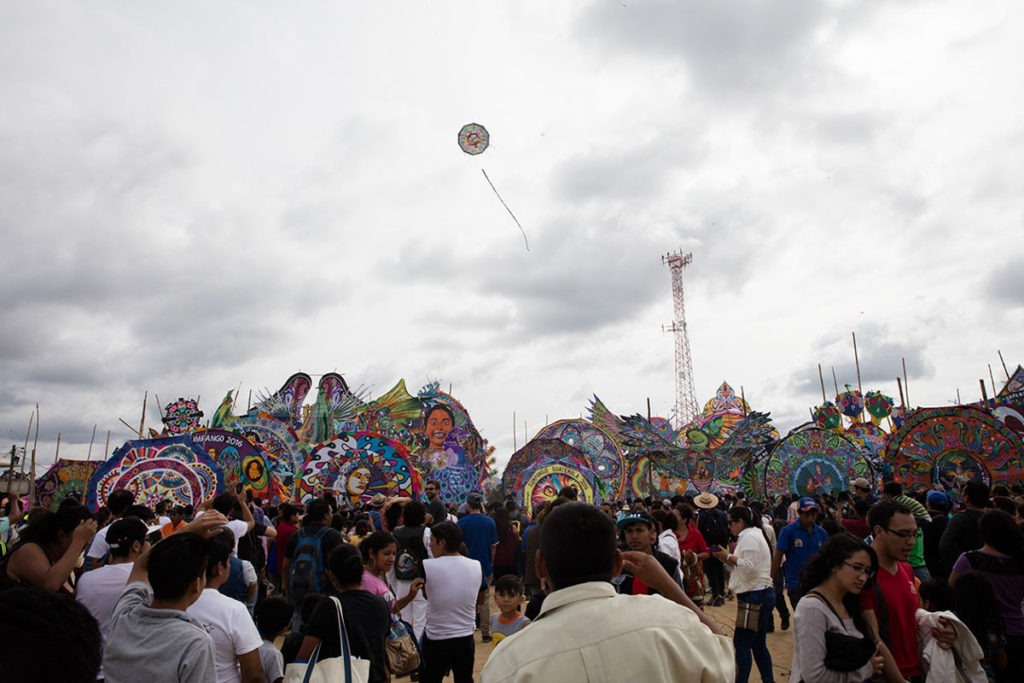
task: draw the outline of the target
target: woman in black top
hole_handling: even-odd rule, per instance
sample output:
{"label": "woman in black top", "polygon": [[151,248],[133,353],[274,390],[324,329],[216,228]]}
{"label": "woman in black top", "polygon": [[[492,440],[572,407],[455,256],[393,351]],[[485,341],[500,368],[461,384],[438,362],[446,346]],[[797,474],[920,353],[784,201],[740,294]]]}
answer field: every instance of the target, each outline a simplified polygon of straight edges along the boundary
{"label": "woman in black top", "polygon": [[[358,549],[347,543],[343,543],[331,553],[329,560],[330,580],[341,601],[346,632],[352,656],[370,660],[370,683],[390,681],[390,675],[386,666],[385,640],[390,631],[391,621],[388,607],[384,599],[359,588],[363,570],[363,562]],[[317,605],[304,631],[305,635],[297,660],[308,660],[317,644],[322,642],[319,657],[323,659],[342,656],[338,630],[335,603],[331,600],[323,600]]]}

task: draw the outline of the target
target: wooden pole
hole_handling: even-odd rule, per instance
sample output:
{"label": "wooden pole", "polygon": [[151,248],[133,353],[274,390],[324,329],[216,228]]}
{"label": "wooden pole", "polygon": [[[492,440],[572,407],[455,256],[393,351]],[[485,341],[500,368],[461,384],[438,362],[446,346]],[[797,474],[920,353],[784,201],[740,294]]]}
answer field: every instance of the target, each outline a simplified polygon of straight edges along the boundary
{"label": "wooden pole", "polygon": [[111,433],[108,429],[106,439],[106,445],[104,451],[104,461],[109,457],[110,453],[109,446]]}
{"label": "wooden pole", "polygon": [[125,419],[118,417],[119,421],[132,432],[135,432],[135,428],[124,420]]}
{"label": "wooden pole", "polygon": [[1010,377],[1008,370],[1000,350],[997,350],[1004,372],[1008,382]]}
{"label": "wooden pole", "polygon": [[741,384],[741,401],[744,415],[746,416],[748,414],[747,405],[745,398],[744,388]]}
{"label": "wooden pole", "polygon": [[990,376],[991,388],[992,386],[993,400],[995,400],[998,396],[998,394],[994,380],[991,364],[988,364],[988,368]]}
{"label": "wooden pole", "polygon": [[823,400],[823,404],[827,402],[826,394],[821,364],[818,364],[819,377],[822,395]]}
{"label": "wooden pole", "polygon": [[959,388],[956,389],[957,401],[957,406],[962,405],[962,400],[961,400]]}
{"label": "wooden pole", "polygon": [[24,474],[25,468],[25,463],[27,458],[28,450],[27,448],[32,429],[33,422],[35,417],[35,411],[30,415],[30,419],[26,435],[22,452],[21,467],[21,473]]}
{"label": "wooden pole", "polygon": [[861,412],[861,421],[864,422],[864,413],[865,409],[864,402],[864,397],[861,380],[861,376],[859,364],[859,358],[856,341],[855,332],[851,332],[853,341],[853,345],[858,386],[858,391],[861,396],[862,407]]}
{"label": "wooden pole", "polygon": [[250,389],[247,402],[247,415],[251,409],[252,391],[252,389]]}
{"label": "wooden pole", "polygon": [[839,393],[838,390],[838,385],[834,366],[831,366],[831,369],[833,378],[835,393],[837,397]]}
{"label": "wooden pole", "polygon": [[[652,415],[650,399],[649,396],[646,400],[647,410],[647,418],[650,422]],[[677,418],[678,420],[678,415]]]}
{"label": "wooden pole", "polygon": [[240,382],[237,390],[235,391],[234,396],[232,403],[231,413],[235,415],[235,410],[237,403],[237,398],[240,392],[242,382]]}
{"label": "wooden pole", "polygon": [[87,454],[87,463],[91,458],[91,453],[93,448],[97,427],[94,423],[94,427],[93,429],[89,447]]}
{"label": "wooden pole", "polygon": [[900,377],[897,377],[896,379],[898,387],[900,402],[902,408],[906,409],[906,404],[904,399],[904,395],[902,381]]}
{"label": "wooden pole", "polygon": [[901,358],[902,365],[903,369],[904,388],[905,392],[907,405],[910,406],[911,402],[909,395],[909,384],[905,358]]}
{"label": "wooden pole", "polygon": [[34,442],[31,457],[31,466],[29,482],[29,497],[30,505],[34,503],[35,484],[36,474],[36,457],[38,442],[40,416],[38,402],[36,405],[36,417]]}
{"label": "wooden pole", "polygon": [[61,440],[61,436],[62,436],[61,432],[58,432],[58,436],[56,445],[54,462],[56,463],[59,459],[59,452]]}
{"label": "wooden pole", "polygon": [[983,378],[979,380],[981,390],[983,403],[986,405],[988,404],[988,400],[986,388]]}
{"label": "wooden pole", "polygon": [[517,412],[513,411],[513,448],[515,453],[518,449],[517,444],[517,418],[516,413]]}
{"label": "wooden pole", "polygon": [[142,409],[142,415],[138,432],[138,437],[140,440],[144,438],[143,434],[144,434],[145,415],[147,402],[148,398],[148,389],[144,395],[144,401]]}

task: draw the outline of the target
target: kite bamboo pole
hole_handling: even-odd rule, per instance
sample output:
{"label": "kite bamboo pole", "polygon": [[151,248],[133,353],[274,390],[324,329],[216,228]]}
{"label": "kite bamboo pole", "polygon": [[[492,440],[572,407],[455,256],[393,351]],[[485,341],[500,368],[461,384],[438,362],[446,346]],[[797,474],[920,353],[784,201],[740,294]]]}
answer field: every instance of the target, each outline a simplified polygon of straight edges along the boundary
{"label": "kite bamboo pole", "polygon": [[135,428],[133,427],[122,418],[118,417],[119,421],[132,432],[134,432]]}
{"label": "kite bamboo pole", "polygon": [[36,403],[36,413],[35,432],[33,448],[31,455],[31,466],[29,482],[29,498],[30,504],[34,501],[36,470],[36,457],[38,442],[40,416],[38,403]]}
{"label": "kite bamboo pole", "polygon": [[900,377],[896,378],[900,400],[901,407],[906,409],[906,403],[904,399],[904,395],[902,381]]}
{"label": "kite bamboo pole", "polygon": [[110,454],[109,447],[111,433],[108,429],[106,439],[106,445],[104,451],[104,461],[108,458]]}
{"label": "kite bamboo pole", "polygon": [[957,401],[957,406],[962,405],[959,388],[956,389]]}
{"label": "kite bamboo pole", "polygon": [[[652,415],[651,410],[651,406],[649,396],[646,401],[647,407],[647,415],[648,421],[650,421]],[[678,420],[678,415],[677,418]]]}
{"label": "kite bamboo pole", "polygon": [[242,382],[240,382],[238,388],[235,392],[232,404],[231,413],[234,414],[237,403],[237,398],[240,392]]}
{"label": "kite bamboo pole", "polygon": [[988,398],[985,384],[983,379],[979,379],[981,389],[983,404],[988,405]]}
{"label": "kite bamboo pole", "polygon": [[252,390],[251,388],[248,395],[247,406],[247,414],[249,413],[251,409]]}
{"label": "kite bamboo pole", "polygon": [[30,419],[26,435],[22,453],[23,455],[21,462],[21,473],[24,474],[25,468],[25,463],[26,459],[28,442],[31,434],[33,422],[35,417],[35,413],[34,412],[30,414]]}
{"label": "kite bamboo pole", "polygon": [[994,401],[998,395],[995,384],[991,364],[988,364],[988,368],[990,376],[990,380],[992,389],[993,397]]}
{"label": "kite bamboo pole", "polygon": [[59,452],[62,434],[59,431],[58,434],[55,452],[55,457],[54,462],[56,463],[59,459]]}
{"label": "kite bamboo pole", "polygon": [[97,427],[94,423],[94,427],[93,429],[89,447],[87,454],[87,463],[91,458],[91,453],[93,448]]}
{"label": "kite bamboo pole", "polygon": [[827,402],[826,394],[821,364],[818,364],[819,377],[823,400],[823,404]]}
{"label": "kite bamboo pole", "polygon": [[862,407],[861,412],[861,420],[864,421],[865,406],[864,397],[861,380],[861,376],[859,364],[859,356],[857,350],[855,332],[851,332],[853,343],[858,386],[858,391],[861,396]]}
{"label": "kite bamboo pole", "polygon": [[997,350],[1002,366],[1006,375],[1007,381],[1009,381],[1010,377],[1008,370],[1000,350]]}
{"label": "kite bamboo pole", "polygon": [[144,401],[142,409],[142,414],[138,431],[138,436],[140,440],[144,438],[143,434],[144,434],[145,415],[148,397],[148,389],[144,395]]}
{"label": "kite bamboo pole", "polygon": [[516,413],[517,412],[513,411],[513,448],[515,453],[518,449],[517,444],[517,428],[516,430],[517,422],[517,418]]}
{"label": "kite bamboo pole", "polygon": [[904,389],[905,389],[907,405],[910,406],[909,389],[909,383],[907,371],[906,366],[905,358],[901,358],[902,365],[904,378]]}
{"label": "kite bamboo pole", "polygon": [[835,393],[837,397],[839,393],[838,390],[838,385],[834,366],[831,366],[831,369],[833,378]]}
{"label": "kite bamboo pole", "polygon": [[745,395],[743,386],[741,384],[741,399],[743,410],[744,416],[748,415],[748,409],[747,404],[745,399]]}

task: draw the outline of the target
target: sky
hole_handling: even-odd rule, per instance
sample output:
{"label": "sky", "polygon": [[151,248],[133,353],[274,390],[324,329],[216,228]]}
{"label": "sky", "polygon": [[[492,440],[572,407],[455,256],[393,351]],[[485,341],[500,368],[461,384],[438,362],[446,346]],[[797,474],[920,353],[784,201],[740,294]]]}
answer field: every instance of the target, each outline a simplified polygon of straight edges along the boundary
{"label": "sky", "polygon": [[[40,404],[39,464],[52,461],[59,432],[62,457],[85,458],[94,424],[99,458],[108,429],[113,449],[130,437],[148,391],[147,425],[157,425],[160,401],[199,396],[208,418],[228,390],[269,392],[295,372],[339,372],[373,398],[404,377],[411,392],[434,380],[464,403],[501,464],[547,421],[584,416],[595,393],[615,413],[670,415],[675,401],[672,285],[663,254],[693,252],[684,279],[696,398],[702,406],[726,380],[785,434],[821,402],[819,362],[832,399],[832,368],[840,385],[857,383],[851,333],[856,333],[863,387],[893,395],[905,359],[912,405],[940,406],[980,399],[979,379],[1001,381],[1000,349],[1011,372],[1024,358],[1024,94],[1019,88],[1024,5],[1013,1],[663,0],[280,2],[3,2],[0,30],[0,427],[5,447],[22,443],[35,403]],[[457,146],[457,131],[471,121],[487,127],[492,143],[483,155],[468,157]],[[482,172],[524,227],[524,239]]]}

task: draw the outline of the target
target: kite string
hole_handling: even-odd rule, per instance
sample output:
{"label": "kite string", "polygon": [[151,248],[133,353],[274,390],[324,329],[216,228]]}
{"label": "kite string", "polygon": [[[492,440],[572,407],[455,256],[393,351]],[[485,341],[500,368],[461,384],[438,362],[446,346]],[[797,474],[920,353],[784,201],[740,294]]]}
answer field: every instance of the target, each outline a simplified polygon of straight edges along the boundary
{"label": "kite string", "polygon": [[515,223],[520,230],[523,236],[527,251],[530,251],[530,249],[526,233],[522,226],[512,211],[502,197],[488,176],[485,170],[481,168],[481,171],[491,188],[501,203],[512,218]]}

